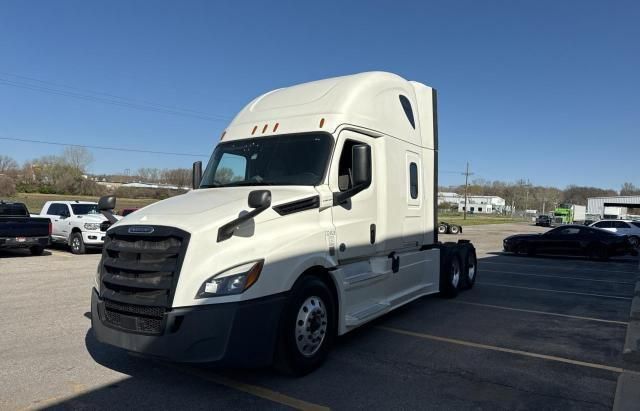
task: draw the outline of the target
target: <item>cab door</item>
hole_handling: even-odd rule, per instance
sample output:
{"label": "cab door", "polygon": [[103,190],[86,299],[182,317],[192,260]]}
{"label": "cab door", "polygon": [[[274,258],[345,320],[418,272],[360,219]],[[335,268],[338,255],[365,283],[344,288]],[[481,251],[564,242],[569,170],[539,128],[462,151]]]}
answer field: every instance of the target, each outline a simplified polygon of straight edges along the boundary
{"label": "cab door", "polygon": [[353,187],[352,148],[363,143],[371,148],[372,156],[372,181],[370,185],[341,204],[332,206],[332,216],[335,228],[338,260],[342,263],[370,257],[375,253],[376,234],[378,214],[377,199],[377,175],[375,163],[376,156],[373,138],[350,131],[341,132],[337,141],[329,176],[329,186],[334,193],[343,192]]}
{"label": "cab door", "polygon": [[69,223],[67,220],[70,216],[70,212],[69,208],[67,204],[59,203],[52,203],[49,207],[47,211],[47,217],[49,217],[52,223],[52,238],[59,240],[67,241],[69,234]]}

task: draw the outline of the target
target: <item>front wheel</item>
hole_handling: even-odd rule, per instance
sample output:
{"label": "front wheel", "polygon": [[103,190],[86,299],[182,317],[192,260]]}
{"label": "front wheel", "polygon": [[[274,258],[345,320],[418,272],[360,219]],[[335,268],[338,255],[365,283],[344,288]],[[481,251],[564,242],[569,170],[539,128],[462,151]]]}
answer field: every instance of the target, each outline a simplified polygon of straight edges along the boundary
{"label": "front wheel", "polygon": [[447,232],[447,226],[442,224],[438,226],[438,233],[441,234],[446,234]]}
{"label": "front wheel", "polygon": [[331,292],[325,283],[317,277],[311,276],[305,276],[294,286],[282,316],[280,324],[280,332],[275,364],[279,370],[291,375],[300,376],[308,374],[320,366],[326,358],[332,344],[336,328],[336,311],[334,299]]}
{"label": "front wheel", "polygon": [[629,237],[629,242],[633,248],[639,248],[640,246],[640,237],[636,236],[633,236]]}
{"label": "front wheel", "polygon": [[74,254],[84,254],[86,250],[85,245],[83,241],[82,234],[78,232],[74,232],[76,233],[73,233],[70,240],[70,244],[71,252]]}

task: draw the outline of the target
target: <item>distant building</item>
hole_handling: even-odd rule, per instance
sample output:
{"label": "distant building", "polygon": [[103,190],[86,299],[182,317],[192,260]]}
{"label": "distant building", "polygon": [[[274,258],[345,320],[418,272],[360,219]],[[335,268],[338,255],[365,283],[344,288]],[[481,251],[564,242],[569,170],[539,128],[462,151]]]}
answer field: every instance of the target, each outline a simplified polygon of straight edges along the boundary
{"label": "distant building", "polygon": [[[468,211],[474,213],[484,213],[488,214],[495,213],[501,213],[507,210],[505,200],[498,196],[489,196],[469,195],[467,198],[467,203]],[[439,192],[437,198],[438,204],[449,203],[457,205],[458,211],[463,213],[465,206],[465,200],[463,195],[451,192]]]}
{"label": "distant building", "polygon": [[[473,213],[482,213],[486,214],[497,213],[501,213],[505,211],[506,203],[503,198],[496,196],[477,196],[467,196],[467,211]],[[462,213],[465,209],[464,195],[458,205],[458,211]]]}
{"label": "distant building", "polygon": [[456,193],[450,192],[439,192],[437,196],[437,203],[439,204],[448,203],[459,204],[460,199],[464,200],[464,196],[462,196]]}
{"label": "distant building", "polygon": [[640,208],[640,195],[636,195],[634,196],[622,196],[600,197],[588,198],[587,210],[587,214],[591,214],[600,216],[600,218],[611,218],[615,219],[627,217],[629,208]]}

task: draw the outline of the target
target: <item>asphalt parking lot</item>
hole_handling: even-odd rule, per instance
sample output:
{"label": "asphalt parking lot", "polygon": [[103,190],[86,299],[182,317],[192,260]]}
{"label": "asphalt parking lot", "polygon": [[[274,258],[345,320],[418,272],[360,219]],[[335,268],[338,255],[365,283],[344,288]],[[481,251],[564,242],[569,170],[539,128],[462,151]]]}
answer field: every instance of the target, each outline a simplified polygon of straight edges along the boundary
{"label": "asphalt parking lot", "polygon": [[0,409],[284,409],[288,408],[377,409],[612,409],[618,376],[624,367],[622,352],[638,268],[637,258],[618,258],[604,263],[577,258],[535,258],[501,255],[501,240],[510,233],[545,231],[537,227],[505,224],[465,228],[463,235],[443,239],[468,238],[478,247],[479,275],[475,288],[449,300],[434,296],[420,299],[338,340],[325,366],[310,375],[297,379],[282,376],[268,369],[251,370],[207,369],[139,358],[97,343],[91,335],[89,314],[90,292],[99,253],[77,256],[60,249],[50,250],[39,258],[18,252],[0,254],[0,315],[2,326],[0,342]]}

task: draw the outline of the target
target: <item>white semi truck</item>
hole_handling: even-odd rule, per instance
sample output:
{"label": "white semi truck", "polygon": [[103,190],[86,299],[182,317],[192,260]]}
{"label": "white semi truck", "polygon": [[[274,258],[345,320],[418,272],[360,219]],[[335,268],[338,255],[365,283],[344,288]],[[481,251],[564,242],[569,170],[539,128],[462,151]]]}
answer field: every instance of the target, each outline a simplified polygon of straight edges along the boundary
{"label": "white semi truck", "polygon": [[469,242],[441,243],[437,240],[436,207],[438,145],[435,89],[385,72],[371,72],[306,83],[273,91],[254,99],[238,114],[223,133],[202,176],[194,164],[194,191],[144,207],[118,223],[111,215],[116,197],[102,197],[99,208],[114,223],[108,231],[92,294],[92,327],[98,341],[145,355],[185,362],[223,363],[238,366],[274,365],[298,376],[316,369],[324,360],[335,337],[348,332],[415,299],[439,292],[451,298],[461,289],[473,287],[477,273],[475,249]]}

